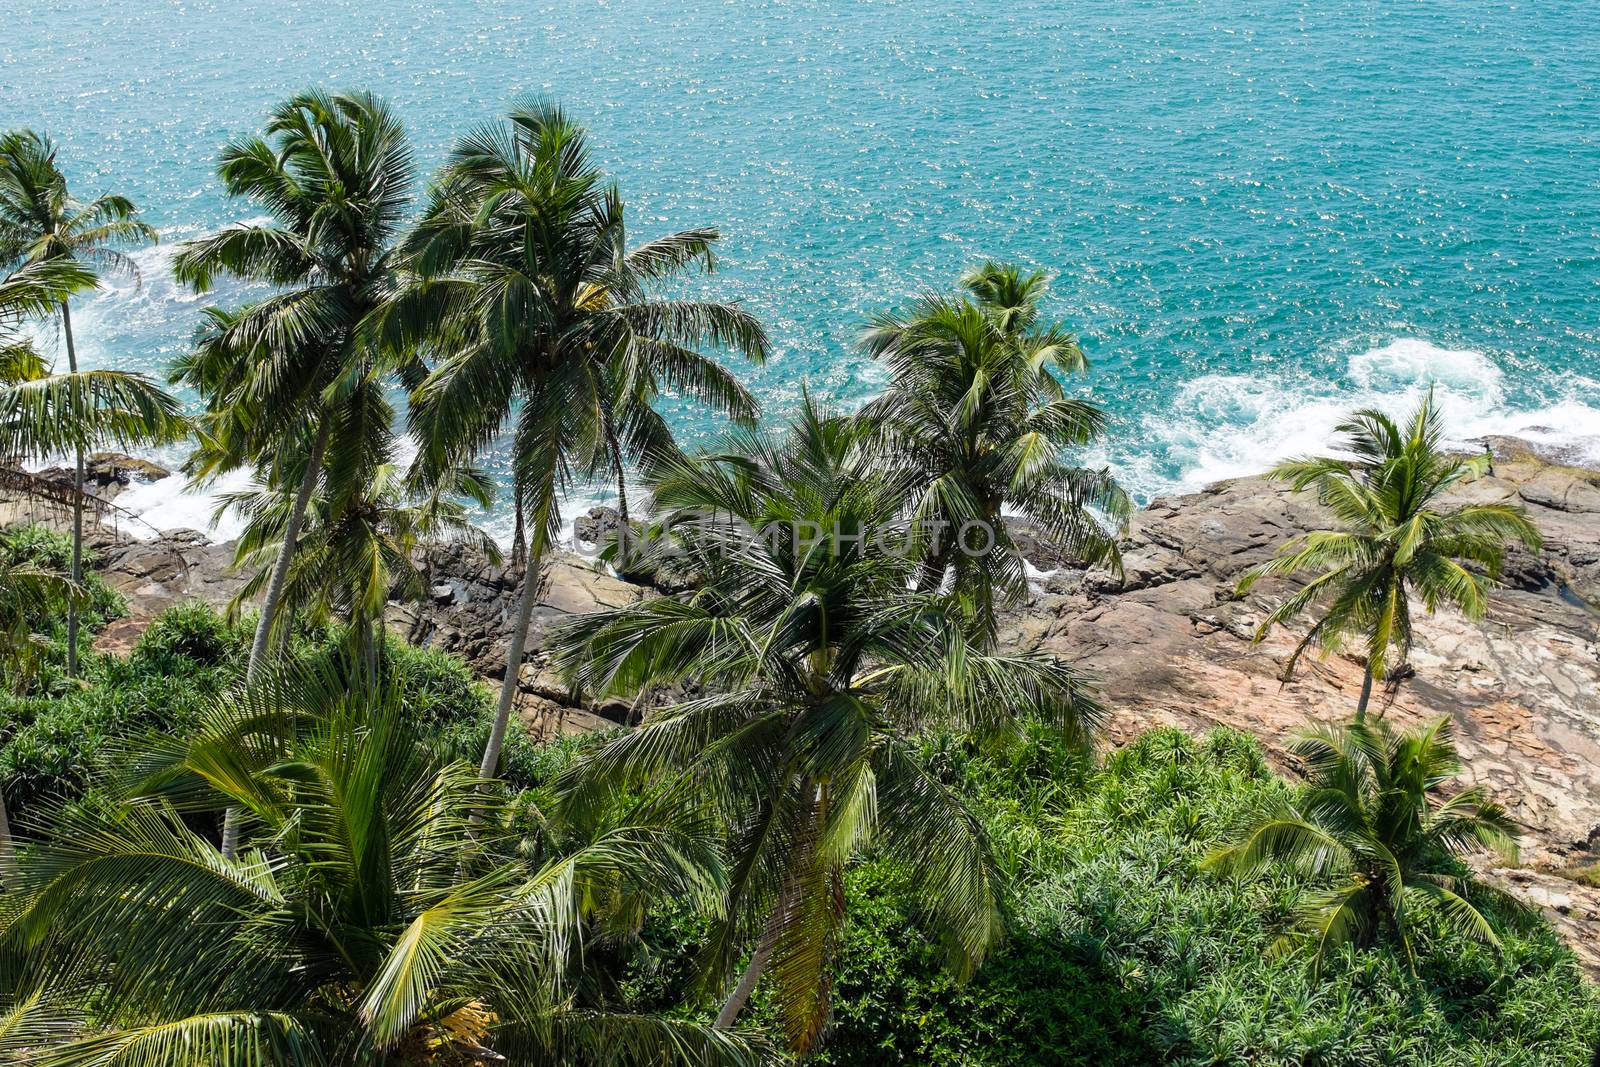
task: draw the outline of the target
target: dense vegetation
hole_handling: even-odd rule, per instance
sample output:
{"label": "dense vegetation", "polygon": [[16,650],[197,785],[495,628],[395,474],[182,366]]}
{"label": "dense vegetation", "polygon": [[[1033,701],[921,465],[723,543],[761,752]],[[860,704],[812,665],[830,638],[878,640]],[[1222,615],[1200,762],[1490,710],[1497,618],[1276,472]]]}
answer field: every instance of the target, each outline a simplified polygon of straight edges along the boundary
{"label": "dense vegetation", "polygon": [[[1437,916],[1423,918],[1416,933],[1420,964],[1413,976],[1397,943],[1337,949],[1317,976],[1303,952],[1271,953],[1308,897],[1331,884],[1276,864],[1254,879],[1220,878],[1201,869],[1211,851],[1300,795],[1298,787],[1271,773],[1255,740],[1227,730],[1197,740],[1171,730],[1154,730],[1124,749],[1097,759],[1048,730],[1034,729],[1001,751],[984,752],[946,731],[919,741],[922,760],[979,815],[1007,882],[1008,937],[969,982],[947,972],[944,952],[920,933],[918,898],[902,864],[873,852],[849,866],[844,883],[849,909],[835,965],[833,1010],[818,1064],[1178,1064],[1584,1063],[1600,1032],[1600,1001],[1545,923],[1489,894],[1473,893],[1501,926],[1501,952],[1465,937]],[[126,661],[88,659],[90,686],[81,700],[43,702],[60,758],[30,765],[42,723],[13,736],[0,755],[9,776],[31,766],[10,796],[31,822],[44,796],[78,793],[114,738],[194,731],[212,697],[241,667],[251,632],[202,607],[173,609],[148,630]],[[695,1014],[695,958],[710,927],[677,902],[664,899],[651,908],[637,939],[590,946],[591,965],[614,975],[614,1007]],[[450,657],[390,642],[388,663],[404,681],[405,708],[446,749],[471,759],[493,722],[492,696]],[[513,732],[505,772],[529,811],[548,803],[564,774],[603,738],[535,745]],[[336,654],[337,635],[296,643],[307,662]],[[758,993],[754,1020],[772,1019],[772,998]]]}
{"label": "dense vegetation", "polygon": [[[712,268],[716,231],[702,227],[630,244],[622,195],[590,158],[584,131],[555,107],[533,101],[459,139],[412,220],[415,172],[399,119],[371,94],[305,92],[274,109],[263,133],[227,145],[217,168],[226,192],[267,215],[186,243],[174,261],[176,278],[203,294],[223,274],[265,286],[248,305],[207,309],[173,376],[201,394],[194,421],[152,382],[76,367],[69,303],[150,234],[123,197],[74,198],[47,139],[24,130],[0,136],[0,453],[9,486],[69,508],[71,537],[18,529],[0,537],[0,960],[0,1055],[36,1067],[462,1067],[470,1063],[1581,1063],[1600,1034],[1600,1003],[1545,924],[1468,875],[1469,851],[1511,848],[1512,825],[1488,796],[1446,789],[1459,769],[1447,722],[1403,734],[1365,716],[1374,681],[1399,682],[1411,639],[1409,597],[1481,615],[1508,539],[1539,544],[1516,508],[1448,507],[1437,498],[1478,468],[1447,453],[1431,398],[1403,426],[1374,411],[1353,415],[1338,457],[1297,461],[1277,473],[1322,496],[1341,528],[1309,534],[1249,578],[1295,577],[1266,626],[1316,611],[1301,647],[1362,648],[1368,679],[1353,720],[1295,741],[1305,785],[1274,777],[1250,738],[1154,731],[1120,753],[1095,752],[1105,709],[1089,680],[1051,653],[997,647],[998,615],[1028,595],[1027,568],[1001,517],[1022,511],[1070,558],[1116,571],[1129,501],[1109,473],[1074,463],[1105,422],[1066,382],[1089,367],[1070,332],[1044,317],[1045,274],[995,262],[866,326],[860,348],[889,367],[885,394],[860,412],[832,412],[809,397],[776,429],[719,355],[766,358],[764,329],[738,305],[685,293],[684,274]],[[125,659],[94,654],[86,637],[121,605],[84,567],[83,455],[92,447],[192,436],[194,481],[249,468],[257,484],[227,500],[249,523],[235,559],[250,579],[229,617],[189,605],[157,619]],[[675,569],[674,592],[572,619],[545,636],[552,663],[579,699],[620,697],[648,710],[637,729],[538,745],[512,719],[540,569],[560,534],[563,490],[576,478],[615,480],[623,515],[609,558],[629,574]],[[498,701],[450,657],[406,646],[381,625],[389,602],[423,594],[430,546],[462,538],[495,555],[469,518],[497,489],[476,464],[498,441],[508,442],[520,586]],[[653,404],[669,392],[693,398],[732,424],[726,441],[695,456],[681,452]],[[20,327],[59,320],[69,370],[53,374]],[[20,464],[58,451],[75,455],[73,485],[44,488]],[[643,514],[627,510],[629,476],[650,487]],[[420,446],[414,463],[400,463],[400,419]]]}

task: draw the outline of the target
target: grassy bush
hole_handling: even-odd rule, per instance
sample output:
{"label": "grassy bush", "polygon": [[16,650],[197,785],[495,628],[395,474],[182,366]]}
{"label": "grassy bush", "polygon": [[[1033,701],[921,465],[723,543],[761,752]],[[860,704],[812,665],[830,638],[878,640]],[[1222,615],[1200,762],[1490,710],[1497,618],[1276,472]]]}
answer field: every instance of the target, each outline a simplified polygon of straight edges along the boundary
{"label": "grassy bush", "polygon": [[[814,1063],[841,1066],[915,1064],[1008,1067],[1027,1065],[1261,1064],[1336,1067],[1376,1064],[1586,1064],[1600,1033],[1600,1005],[1569,954],[1541,919],[1492,903],[1505,929],[1503,956],[1423,922],[1418,976],[1387,946],[1334,956],[1316,982],[1303,955],[1271,956],[1267,951],[1310,886],[1281,870],[1247,882],[1200,874],[1198,860],[1294,788],[1271,773],[1255,740],[1226,730],[1197,741],[1177,731],[1155,730],[1099,765],[1041,729],[1002,753],[978,753],[950,734],[924,738],[924,756],[945,782],[967,794],[987,824],[998,861],[1011,879],[1012,936],[970,983],[953,982],[915,921],[916,907],[888,861],[868,859],[847,872],[850,918],[839,954],[831,1031]],[[111,741],[145,730],[184,731],[210,699],[241,675],[252,629],[197,605],[171,609],[148,629],[126,660],[93,658],[83,687],[55,697],[0,697],[0,773],[11,807],[22,813],[46,795],[74,795]],[[455,657],[390,639],[384,661],[402,680],[407,709],[435,729],[441,747],[476,762],[493,718],[493,694]],[[683,1010],[705,924],[667,904],[648,913],[642,937],[595,948],[593,965],[617,977],[616,998],[637,1010]],[[502,774],[535,805],[547,804],[553,783],[596,738],[579,736],[539,745],[514,728],[506,745]],[[296,657],[333,656],[338,632],[298,641]]]}
{"label": "grassy bush", "polygon": [[842,949],[832,1032],[817,1062],[836,1065],[1237,1064],[1587,1064],[1600,1032],[1600,1004],[1570,955],[1544,923],[1512,907],[1496,908],[1505,928],[1504,957],[1426,923],[1416,979],[1387,945],[1330,959],[1319,982],[1312,979],[1304,954],[1270,957],[1268,951],[1302,894],[1315,889],[1282,872],[1248,883],[1198,873],[1196,862],[1237,828],[1267,810],[1291,786],[1270,774],[1254,739],[1226,730],[1196,741],[1177,731],[1157,730],[1115,755],[1074,790],[1048,768],[1055,762],[1078,774],[1073,758],[1035,740],[1021,755],[997,760],[957,756],[943,771],[969,791],[985,814],[1001,861],[1015,873],[1013,936],[970,984],[954,984],[913,922],[915,902],[900,894],[892,866],[867,862],[849,874],[851,921]]}
{"label": "grassy bush", "polygon": [[210,700],[238,676],[248,644],[248,632],[230,624],[210,609],[198,604],[172,608],[152,623],[125,660],[114,657],[88,657],[82,683],[31,697],[0,696],[0,780],[5,781],[7,801],[17,813],[44,798],[77,796],[109,743],[147,731],[181,732],[190,726]]}
{"label": "grassy bush", "polygon": [[[9,565],[26,564],[69,574],[71,570],[71,537],[37,524],[0,528],[0,560]],[[85,572],[84,585],[89,600],[79,613],[83,627],[92,632],[101,628],[109,621],[121,617],[126,610],[123,598],[90,569],[96,560],[95,553],[86,548],[84,559]],[[33,620],[35,631],[64,640],[66,619],[52,617]]]}
{"label": "grassy bush", "polygon": [[[27,699],[0,693],[0,777],[15,815],[48,796],[71,797],[80,793],[109,742],[150,731],[178,733],[190,728],[209,701],[243,677],[255,621],[249,617],[233,623],[207,605],[196,603],[170,608],[146,629],[125,661],[114,657],[88,657],[82,685],[52,686]],[[416,648],[390,635],[383,662],[400,678],[405,706],[414,717],[434,728],[442,749],[477,764],[494,717],[493,695],[461,660],[442,651]],[[537,744],[524,730],[510,730],[502,756],[502,775],[516,788],[548,786],[571,761],[583,742],[576,739],[548,745]],[[306,663],[335,656],[343,633],[335,628],[297,638],[289,654]]]}

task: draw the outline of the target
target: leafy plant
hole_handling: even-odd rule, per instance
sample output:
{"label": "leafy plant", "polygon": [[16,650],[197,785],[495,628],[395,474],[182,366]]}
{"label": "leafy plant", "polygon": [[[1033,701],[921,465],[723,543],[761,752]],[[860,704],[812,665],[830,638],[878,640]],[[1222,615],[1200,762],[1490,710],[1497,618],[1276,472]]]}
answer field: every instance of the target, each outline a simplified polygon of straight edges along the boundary
{"label": "leafy plant", "polygon": [[[506,804],[485,791],[467,763],[439,761],[422,733],[406,722],[398,689],[352,691],[341,676],[285,674],[266,683],[265,696],[215,707],[192,737],[149,751],[125,766],[122,776],[144,778],[126,802],[66,806],[50,819],[47,834],[23,853],[13,897],[0,917],[0,957],[23,993],[16,1009],[43,1038],[20,1062],[68,1067],[115,1062],[204,1067],[220,1062],[296,1067],[509,1058],[516,1062],[680,1064],[753,1063],[756,1055],[745,1037],[686,1023],[586,1008],[563,981],[582,945],[582,928],[643,895],[665,892],[712,909],[720,902],[720,867],[698,830],[640,812],[608,823],[560,853],[518,851]],[[258,825],[257,846],[229,859],[182,817],[225,806],[241,810]]]}
{"label": "leafy plant", "polygon": [[1509,858],[1515,855],[1515,826],[1505,812],[1476,788],[1461,789],[1445,800],[1438,792],[1461,769],[1447,718],[1411,733],[1400,733],[1381,720],[1320,728],[1297,739],[1291,750],[1304,764],[1310,783],[1301,796],[1252,828],[1240,842],[1211,856],[1207,866],[1231,873],[1252,873],[1273,862],[1285,862],[1312,878],[1337,877],[1335,887],[1310,897],[1298,914],[1298,925],[1314,946],[1318,965],[1332,947],[1346,942],[1367,945],[1383,925],[1394,932],[1409,966],[1415,963],[1411,916],[1433,909],[1463,935],[1499,947],[1492,920],[1470,899],[1489,890],[1474,886],[1446,865],[1448,860],[1476,846],[1494,849]]}

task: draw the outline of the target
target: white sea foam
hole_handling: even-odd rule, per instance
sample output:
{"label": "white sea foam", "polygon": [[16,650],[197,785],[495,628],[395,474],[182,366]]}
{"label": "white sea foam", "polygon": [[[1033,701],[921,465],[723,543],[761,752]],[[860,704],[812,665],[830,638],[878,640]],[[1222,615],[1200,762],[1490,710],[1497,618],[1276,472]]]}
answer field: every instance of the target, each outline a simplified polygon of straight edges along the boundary
{"label": "white sea foam", "polygon": [[136,537],[152,536],[154,532],[178,529],[194,529],[206,532],[215,540],[228,540],[239,536],[243,529],[243,521],[232,511],[226,512],[212,525],[223,494],[248,489],[252,480],[252,471],[237,471],[224,476],[207,488],[196,490],[187,489],[182,475],[175,475],[158,481],[133,483],[117,497],[116,504],[142,519],[140,527],[130,527],[127,532]]}
{"label": "white sea foam", "polygon": [[[1206,375],[1184,384],[1168,409],[1137,417],[1138,432],[1111,440],[1089,461],[1107,463],[1137,499],[1199,489],[1216,481],[1258,473],[1287,457],[1328,452],[1337,424],[1356,408],[1374,407],[1399,417],[1411,411],[1431,386],[1456,445],[1475,448],[1488,435],[1515,435],[1561,451],[1577,463],[1600,464],[1600,384],[1576,377],[1556,384],[1553,402],[1520,407],[1508,400],[1503,370],[1483,352],[1442,348],[1419,338],[1403,338],[1351,356],[1338,380],[1322,381],[1241,375]],[[248,475],[240,474],[204,493],[186,492],[177,478],[131,487],[117,501],[157,529],[209,528],[219,493],[248,485]],[[573,520],[595,505],[612,503],[615,495],[607,486],[576,487],[562,504],[570,542]],[[509,547],[513,530],[507,499],[480,523],[501,544]],[[213,532],[219,539],[238,535],[239,520],[227,515]],[[415,444],[406,438],[400,450],[402,463],[415,455]]]}
{"label": "white sea foam", "polygon": [[1600,463],[1600,385],[1579,378],[1562,384],[1564,395],[1550,403],[1519,407],[1507,401],[1503,372],[1488,355],[1475,351],[1446,349],[1417,338],[1404,338],[1352,356],[1340,381],[1290,381],[1269,376],[1208,375],[1183,385],[1169,410],[1139,416],[1139,440],[1112,443],[1104,457],[1126,484],[1139,497],[1193,491],[1220,480],[1258,473],[1284,458],[1328,452],[1337,424],[1357,408],[1372,407],[1400,417],[1411,411],[1432,386],[1454,445],[1476,448],[1487,435],[1515,435],[1561,450],[1577,462]]}

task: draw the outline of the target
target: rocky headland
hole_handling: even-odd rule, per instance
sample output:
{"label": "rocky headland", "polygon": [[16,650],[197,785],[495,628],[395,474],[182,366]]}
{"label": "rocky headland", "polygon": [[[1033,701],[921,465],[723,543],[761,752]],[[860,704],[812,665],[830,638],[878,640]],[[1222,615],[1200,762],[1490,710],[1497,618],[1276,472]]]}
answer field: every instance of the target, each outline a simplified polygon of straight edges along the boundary
{"label": "rocky headland", "polygon": [[[1513,552],[1487,618],[1478,624],[1450,612],[1419,617],[1410,674],[1374,697],[1375,710],[1402,725],[1447,715],[1454,721],[1468,781],[1485,785],[1525,829],[1521,865],[1485,873],[1547,911],[1592,969],[1600,969],[1600,890],[1570,876],[1595,866],[1600,840],[1600,472],[1579,468],[1522,441],[1492,438],[1493,472],[1460,490],[1460,500],[1509,502],[1525,507],[1547,541],[1541,553]],[[1285,744],[1309,722],[1347,718],[1360,690],[1363,667],[1354,657],[1306,655],[1292,680],[1280,676],[1297,634],[1278,630],[1257,645],[1252,639],[1265,608],[1287,588],[1263,583],[1244,599],[1233,592],[1242,572],[1270,557],[1287,538],[1328,523],[1315,499],[1258,478],[1243,478],[1185,496],[1156,499],[1136,514],[1123,546],[1124,576],[1074,568],[1035,538],[1027,550],[1042,573],[1028,602],[1007,614],[1001,638],[1009,646],[1048,649],[1095,676],[1112,713],[1107,727],[1113,744],[1157,723],[1199,730],[1222,724],[1255,733],[1288,771]],[[125,649],[154,614],[185,599],[224,605],[242,584],[228,569],[233,549],[196,531],[170,531],[143,541],[127,535],[140,531],[112,515],[96,538],[103,574],[128,597],[130,614],[100,635],[102,648]],[[412,640],[459,654],[492,682],[502,674],[520,572],[453,548],[431,556],[429,600],[390,608],[389,625]],[[545,668],[545,636],[561,618],[659,593],[601,572],[587,558],[559,553],[545,574],[522,673],[521,715],[530,730],[545,733],[627,723],[639,708],[577,703]],[[107,457],[90,483],[111,502],[128,479],[160,473]],[[5,520],[28,517],[13,504]]]}

